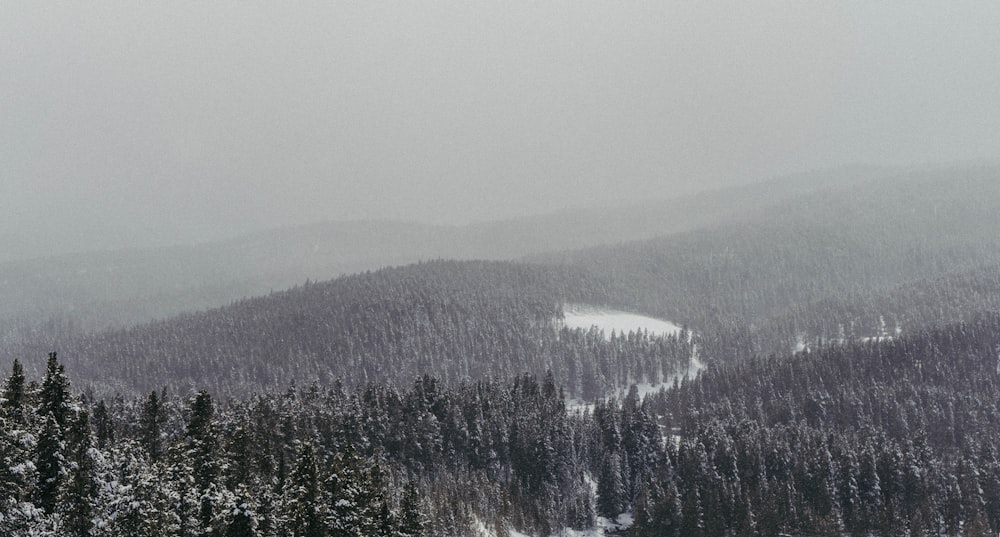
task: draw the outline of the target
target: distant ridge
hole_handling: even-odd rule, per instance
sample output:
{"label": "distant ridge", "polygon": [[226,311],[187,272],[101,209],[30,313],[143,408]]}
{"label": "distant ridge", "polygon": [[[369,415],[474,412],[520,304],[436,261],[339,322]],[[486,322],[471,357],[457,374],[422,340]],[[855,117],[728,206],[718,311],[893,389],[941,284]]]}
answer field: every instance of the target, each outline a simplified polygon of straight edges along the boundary
{"label": "distant ridge", "polygon": [[388,221],[326,222],[303,226],[285,227],[197,245],[85,253],[0,263],[0,320],[16,318],[21,322],[46,322],[55,317],[84,330],[123,326],[226,304],[232,301],[286,288],[310,280],[324,280],[346,274],[434,259],[507,259],[664,236],[749,217],[779,203],[823,188],[844,187],[888,173],[883,169],[860,166],[781,178],[661,201],[644,201],[643,193],[637,193],[635,206],[565,211],[545,215],[462,226],[447,226]]}

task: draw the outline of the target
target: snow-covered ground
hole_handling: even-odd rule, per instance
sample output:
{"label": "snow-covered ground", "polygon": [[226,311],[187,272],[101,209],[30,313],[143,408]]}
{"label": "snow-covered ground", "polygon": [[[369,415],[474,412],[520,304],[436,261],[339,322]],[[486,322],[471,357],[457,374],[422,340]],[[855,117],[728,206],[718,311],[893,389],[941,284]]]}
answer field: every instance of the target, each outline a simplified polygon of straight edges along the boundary
{"label": "snow-covered ground", "polygon": [[[633,519],[631,514],[624,513],[612,521],[603,517],[597,517],[597,524],[595,528],[584,530],[576,530],[568,528],[564,528],[554,533],[551,537],[604,537],[611,532],[620,532],[632,526]],[[474,522],[473,529],[475,537],[498,537],[496,531],[477,518]],[[509,531],[509,537],[549,537],[551,536],[538,536],[524,533],[512,528]]]}
{"label": "snow-covered ground", "polygon": [[[595,327],[604,332],[605,338],[610,338],[612,332],[619,334],[637,331],[645,331],[652,335],[675,335],[683,331],[681,327],[668,321],[630,312],[579,304],[568,304],[563,307],[564,318],[563,323],[566,327],[588,330]],[[692,378],[706,366],[698,359],[697,350],[692,357],[690,366],[687,371],[679,372],[667,377],[660,383],[655,384],[649,383],[636,384],[640,397],[657,392],[661,389],[672,387],[675,381],[686,377]],[[593,409],[593,405],[571,398],[567,401],[569,410]],[[624,386],[612,395],[622,398],[628,393],[630,386]]]}
{"label": "snow-covered ground", "polygon": [[[612,332],[619,334],[638,331],[645,331],[652,335],[675,335],[681,332],[682,328],[668,321],[634,313],[611,309],[577,304],[568,304],[563,307],[564,319],[562,324],[569,328],[580,328],[586,330],[595,327],[603,331],[605,338],[610,339]],[[596,527],[588,530],[576,530],[564,528],[554,534],[553,537],[604,537],[612,533],[619,534],[633,525],[633,519],[631,513],[623,513],[613,520],[598,516]],[[675,379],[694,376],[705,366],[698,358],[696,350],[688,370],[671,375],[659,384],[637,384],[640,397],[673,386]],[[478,518],[474,520],[473,529],[475,537],[497,537],[497,531]],[[568,410],[593,409],[593,405],[573,399],[568,399]],[[510,537],[548,537],[530,535],[511,528],[509,532]],[[590,484],[592,500],[596,502],[596,483],[589,475],[585,477]],[[622,398],[628,391],[629,387],[624,387],[617,395]]]}
{"label": "snow-covered ground", "polygon": [[[658,384],[644,383],[636,384],[639,397],[641,398],[649,394],[658,392],[662,389],[668,389],[674,386],[675,381],[679,381],[685,378],[693,378],[697,376],[698,372],[705,368],[705,364],[698,359],[697,352],[692,358],[688,370],[683,372],[679,372],[669,376],[662,382]],[[630,386],[618,390],[617,397],[621,398],[628,394]]]}
{"label": "snow-covered ground", "polygon": [[[888,327],[884,317],[880,316],[879,321],[879,325],[876,330],[876,335],[857,338],[852,340],[844,337],[825,339],[825,343],[836,345],[844,345],[854,341],[862,343],[873,343],[890,342],[897,338],[902,334],[903,328],[897,324],[891,331]],[[792,353],[809,352],[813,349],[805,334],[799,334],[796,339],[796,342],[792,349]]]}
{"label": "snow-covered ground", "polygon": [[563,323],[568,328],[580,328],[586,330],[596,327],[603,331],[606,338],[610,338],[612,332],[620,334],[627,333],[631,331],[646,331],[653,335],[679,334],[682,328],[668,321],[639,314],[617,310],[576,304],[568,304],[563,307],[564,318]]}

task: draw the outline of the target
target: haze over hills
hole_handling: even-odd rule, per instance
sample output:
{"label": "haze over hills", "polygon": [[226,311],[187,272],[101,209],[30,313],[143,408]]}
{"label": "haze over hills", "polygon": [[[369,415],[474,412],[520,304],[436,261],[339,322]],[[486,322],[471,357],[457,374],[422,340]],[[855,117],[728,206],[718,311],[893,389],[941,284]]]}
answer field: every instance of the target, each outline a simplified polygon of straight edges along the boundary
{"label": "haze over hills", "polygon": [[[528,218],[458,226],[447,226],[385,221],[334,222],[277,229],[199,245],[100,252],[0,263],[0,317],[47,321],[51,317],[70,320],[86,330],[130,324],[221,305],[237,299],[271,292],[312,280],[324,280],[345,274],[432,259],[512,259],[524,256],[667,235],[750,217],[784,201],[825,188],[844,188],[894,171],[878,168],[857,166],[822,172],[803,174],[661,201],[652,200],[618,208],[567,211]],[[637,192],[637,201],[645,194]]]}
{"label": "haze over hills", "polygon": [[0,537],[981,537],[1000,534],[1000,358],[1000,3],[979,0],[846,2],[756,1],[565,2],[428,0],[419,2],[256,2],[10,3],[0,18],[0,356],[9,366],[0,375]]}
{"label": "haze over hills", "polygon": [[[1000,526],[997,347],[1000,336],[1000,185],[995,167],[900,172],[771,197],[763,187],[756,204],[738,205],[747,193],[709,198],[715,209],[650,238],[545,252],[553,233],[534,240],[497,223],[496,244],[483,245],[482,234],[436,236],[442,243],[419,239],[451,228],[386,227],[400,248],[511,248],[530,253],[516,261],[435,260],[315,281],[215,308],[94,333],[68,321],[9,323],[0,340],[0,353],[22,359],[3,386],[0,420],[17,428],[0,428],[0,503],[22,506],[0,524],[40,528],[48,515],[25,507],[45,483],[107,482],[106,474],[141,487],[101,492],[117,502],[90,507],[112,526],[172,527],[165,513],[183,512],[202,527],[239,528],[254,521],[270,537],[309,520],[296,505],[321,506],[327,526],[417,527],[406,535],[506,535],[510,526],[541,537],[579,530],[595,536],[627,531],[635,536],[822,534],[987,534]],[[239,257],[249,266],[295,271],[314,259],[300,254],[308,244],[320,255],[326,226],[316,226],[312,235],[296,229],[215,245],[217,258],[202,271]],[[644,313],[685,327],[678,332],[615,334],[562,327],[558,319],[568,304]],[[68,424],[69,477],[50,481],[14,471],[36,458],[41,472],[54,465],[42,449],[60,434],[58,418]],[[373,259],[372,224],[359,224],[342,244],[362,261]],[[633,226],[680,218],[631,209]],[[298,239],[276,261],[271,245],[287,235]],[[41,357],[53,347],[38,390],[24,376],[42,376]],[[93,408],[95,433],[79,432]],[[84,397],[71,399],[67,371]],[[86,454],[100,453],[114,471]],[[44,424],[33,409],[49,409]]]}
{"label": "haze over hills", "polygon": [[[791,178],[757,186],[757,203],[738,205],[736,201],[750,199],[745,187],[701,197],[684,211],[660,213],[631,210],[632,219],[621,217],[585,215],[586,227],[605,222],[612,230],[594,239],[610,240],[629,225],[678,230],[652,239],[527,256],[528,264],[502,263],[484,271],[475,264],[416,265],[307,286],[213,310],[125,330],[87,336],[77,326],[55,323],[41,329],[12,323],[7,335],[9,353],[42,355],[54,341],[87,382],[109,368],[126,376],[116,381],[106,377],[103,390],[125,389],[141,379],[143,391],[162,383],[207,381],[221,391],[280,385],[291,380],[346,378],[351,384],[373,378],[369,361],[382,371],[386,360],[406,361],[414,349],[393,344],[373,357],[354,354],[362,345],[344,308],[358,300],[354,287],[366,277],[383,283],[361,286],[382,299],[356,314],[393,307],[406,318],[466,294],[503,292],[501,296],[534,304],[552,318],[562,302],[609,305],[682,323],[697,332],[706,360],[731,361],[750,354],[784,352],[800,339],[878,336],[883,317],[894,323],[929,325],[923,305],[903,300],[902,291],[923,281],[952,295],[953,310],[973,314],[990,305],[969,300],[970,281],[990,285],[995,266],[1000,266],[1000,221],[1000,189],[995,168],[966,168],[876,177],[851,174],[809,189]],[[220,291],[244,289],[269,277],[252,271],[267,267],[272,278],[316,270],[335,258],[364,267],[434,252],[476,254],[533,250],[561,237],[557,217],[573,222],[578,215],[562,215],[549,220],[495,224],[477,229],[411,227],[404,224],[358,223],[336,227],[342,233],[330,233],[329,225],[287,230],[203,247],[205,263],[184,275],[191,279],[202,273],[218,278]],[[507,355],[497,348],[510,348],[474,331],[458,347],[430,352],[425,365],[446,379],[457,380],[491,371],[517,371],[524,354]],[[159,267],[164,280],[178,277],[166,264],[170,252],[160,252],[116,276],[122,302],[129,293],[142,293],[144,279],[127,279],[128,270]],[[579,366],[574,373],[553,358],[561,353],[524,342],[572,393],[582,388]],[[479,306],[467,303],[468,323],[521,326],[520,306],[476,317]],[[590,385],[612,384],[659,373],[612,373],[605,365],[603,374],[587,378]],[[398,298],[445,275],[466,283],[462,286],[437,287],[397,305]],[[443,324],[431,323],[421,341],[435,341],[464,326],[458,317]],[[824,311],[845,296],[864,297],[881,309],[857,312],[853,302]],[[503,341],[531,341],[540,320],[532,313],[533,329],[518,328]],[[269,356],[281,356],[291,361],[278,372],[263,372]],[[369,320],[367,330],[393,332],[392,322],[380,317]],[[405,374],[391,379],[395,383],[417,371],[408,365],[390,368]],[[460,365],[481,353],[494,357],[477,365]],[[257,335],[282,333],[297,336],[258,340]],[[535,274],[526,280],[496,277],[503,274]],[[387,243],[399,248],[390,256],[378,257]],[[540,238],[525,234],[523,244],[517,240],[525,229],[536,229]],[[212,369],[193,373],[195,364]],[[580,239],[573,235],[562,240],[567,244]],[[691,231],[684,226],[707,221]],[[235,277],[223,270],[232,263]],[[226,332],[224,345],[214,338]]]}

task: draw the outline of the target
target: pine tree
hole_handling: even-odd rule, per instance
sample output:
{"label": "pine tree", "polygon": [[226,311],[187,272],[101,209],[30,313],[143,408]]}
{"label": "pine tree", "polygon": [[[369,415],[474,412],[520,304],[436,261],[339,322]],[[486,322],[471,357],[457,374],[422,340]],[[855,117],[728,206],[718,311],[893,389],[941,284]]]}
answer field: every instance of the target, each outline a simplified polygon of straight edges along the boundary
{"label": "pine tree", "polygon": [[426,523],[423,512],[419,490],[414,482],[410,481],[404,487],[400,503],[397,532],[399,537],[423,537],[425,529]]}
{"label": "pine tree", "polygon": [[684,496],[682,507],[681,535],[688,537],[704,537],[704,513],[699,488],[696,483],[688,488],[689,492]]}
{"label": "pine tree", "polygon": [[284,495],[284,515],[286,534],[298,537],[324,537],[326,533],[324,522],[324,503],[319,478],[319,472],[315,452],[311,443],[305,442],[300,448],[295,467],[286,484]]}
{"label": "pine tree", "polygon": [[216,494],[212,493],[218,473],[216,447],[217,449],[217,438],[213,423],[214,405],[211,396],[203,390],[197,393],[191,404],[191,415],[186,428],[187,449],[186,457],[192,467],[194,482],[200,498],[199,520],[202,528],[210,528],[214,516]]}
{"label": "pine tree", "polygon": [[331,536],[344,537],[362,534],[370,525],[370,517],[366,510],[369,506],[367,497],[369,491],[366,486],[363,463],[353,446],[349,445],[337,455],[333,462],[329,477],[325,480],[325,490],[329,504],[326,513],[326,524],[330,529]]}
{"label": "pine tree", "polygon": [[200,507],[200,490],[196,487],[192,469],[189,463],[188,455],[183,446],[171,447],[167,454],[168,459],[167,474],[170,485],[169,497],[171,518],[169,530],[170,535],[178,537],[195,537],[202,534],[205,527],[201,524]]}
{"label": "pine tree", "polygon": [[36,413],[43,418],[50,414],[61,429],[66,427],[71,409],[70,405],[71,397],[69,389],[70,382],[64,371],[64,367],[58,362],[57,353],[53,352],[49,354],[45,378],[39,394],[39,405]]}
{"label": "pine tree", "polygon": [[105,449],[110,447],[113,443],[115,438],[114,423],[104,401],[102,399],[94,409],[94,417],[93,417],[95,437],[98,449]]}
{"label": "pine tree", "polygon": [[252,497],[246,487],[241,485],[236,492],[232,505],[226,505],[227,516],[225,523],[224,537],[255,537],[257,524],[255,507],[252,503]]}
{"label": "pine tree", "polygon": [[111,457],[113,467],[105,481],[115,483],[117,487],[105,485],[101,501],[107,505],[107,519],[103,522],[108,526],[108,535],[181,535],[173,489],[165,475],[170,473],[159,463],[150,465],[139,445],[132,441],[118,443]]}
{"label": "pine tree", "polygon": [[7,378],[4,384],[2,395],[0,398],[0,407],[6,414],[13,424],[24,424],[25,388],[25,377],[22,365],[20,361],[15,359],[13,363],[11,376]]}
{"label": "pine tree", "polygon": [[655,507],[652,526],[654,529],[654,534],[666,537],[675,537],[680,534],[682,523],[682,504],[678,490],[672,478],[664,488],[664,493],[662,499]]}
{"label": "pine tree", "polygon": [[165,411],[162,403],[154,390],[143,404],[139,419],[140,441],[145,448],[151,460],[155,462],[159,460],[163,456],[162,435],[162,426],[166,419]]}
{"label": "pine tree", "polygon": [[17,503],[24,499],[29,489],[28,474],[29,464],[28,460],[29,455],[21,445],[21,436],[26,433],[14,427],[11,427],[6,419],[0,417],[0,514],[10,506]]}
{"label": "pine tree", "polygon": [[613,520],[625,510],[627,501],[625,497],[625,489],[622,481],[620,460],[617,454],[613,453],[605,456],[601,469],[597,490],[598,498],[597,503],[598,513],[602,516]]}
{"label": "pine tree", "polygon": [[62,528],[66,535],[77,537],[87,537],[91,534],[95,509],[94,502],[98,494],[97,466],[87,411],[81,411],[70,425],[67,434],[67,449],[68,475],[59,496],[59,510],[61,514]]}
{"label": "pine tree", "polygon": [[55,510],[63,473],[65,466],[63,437],[62,430],[50,412],[45,417],[45,422],[36,446],[36,453],[37,483],[35,489],[34,503],[47,514],[52,514]]}

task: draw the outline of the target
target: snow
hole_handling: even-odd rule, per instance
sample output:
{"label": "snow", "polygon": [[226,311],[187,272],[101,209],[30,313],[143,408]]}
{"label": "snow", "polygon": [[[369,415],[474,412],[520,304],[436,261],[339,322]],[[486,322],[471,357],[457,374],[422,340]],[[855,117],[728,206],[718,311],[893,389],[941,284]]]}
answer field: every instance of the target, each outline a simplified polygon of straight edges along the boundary
{"label": "snow", "polygon": [[[691,358],[690,364],[688,370],[683,372],[679,372],[666,377],[661,383],[654,384],[650,383],[641,383],[635,384],[640,399],[647,395],[657,393],[663,389],[671,389],[674,385],[675,381],[679,381],[686,378],[691,379],[695,378],[699,372],[706,367],[704,363],[700,361],[696,353]],[[626,387],[617,391],[616,396],[621,399],[627,394],[631,387]]]}
{"label": "snow", "polygon": [[[826,344],[841,345],[846,345],[853,341],[863,343],[876,343],[891,342],[897,338],[902,334],[903,330],[902,326],[897,325],[890,331],[883,316],[880,316],[878,325],[876,328],[876,335],[857,338],[852,340],[844,337],[842,328],[840,337],[825,340]],[[799,334],[796,338],[796,342],[792,349],[792,353],[809,352],[812,350],[806,334]]]}
{"label": "snow", "polygon": [[[633,516],[629,513],[623,513],[613,520],[602,517],[598,517],[596,527],[583,530],[576,530],[569,528],[563,528],[550,536],[553,537],[603,537],[613,534],[619,534],[633,525]],[[523,533],[514,529],[509,529],[509,537],[546,537]],[[493,537],[481,522],[477,520],[477,529],[480,533],[477,535]]]}
{"label": "snow", "polygon": [[[598,516],[596,520],[596,527],[583,530],[577,530],[570,528],[563,528],[557,531],[550,536],[543,536],[524,533],[512,528],[508,529],[509,537],[605,537],[609,535],[619,535],[633,525],[634,521],[631,513],[626,512],[621,514],[613,520]],[[498,537],[496,531],[489,529],[482,520],[473,516],[473,536],[478,537]],[[584,479],[590,489],[591,501],[595,503],[597,494],[597,483],[589,473],[584,473]]]}
{"label": "snow", "polygon": [[680,333],[682,328],[668,321],[634,313],[611,309],[578,304],[568,304],[563,307],[563,325],[572,329],[580,328],[586,330],[596,327],[604,332],[604,337],[610,339],[612,332],[620,334],[636,331],[646,331],[652,335],[674,335]]}

